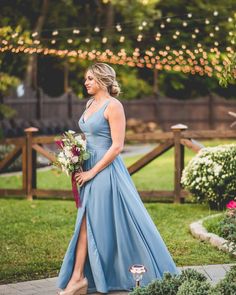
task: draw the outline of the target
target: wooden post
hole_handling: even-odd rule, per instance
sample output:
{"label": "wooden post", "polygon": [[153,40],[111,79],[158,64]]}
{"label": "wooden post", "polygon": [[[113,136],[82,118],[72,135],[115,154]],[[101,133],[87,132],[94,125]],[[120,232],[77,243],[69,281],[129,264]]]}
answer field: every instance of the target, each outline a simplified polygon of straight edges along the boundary
{"label": "wooden post", "polygon": [[189,128],[185,125],[181,124],[178,124],[171,127],[171,128],[173,132],[174,141],[175,153],[175,174],[174,179],[175,177],[174,184],[174,202],[176,203],[180,203],[184,201],[184,200],[181,196],[181,178],[182,172],[184,168],[184,147],[181,143],[181,132],[186,129]]}
{"label": "wooden post", "polygon": [[32,149],[32,142],[33,132],[37,132],[39,128],[30,127],[26,129],[24,129],[25,133],[26,133],[25,146],[23,149],[23,157],[22,161],[26,161],[24,162],[26,163],[22,164],[23,168],[23,188],[26,189],[26,196],[28,200],[32,200],[33,199],[32,190],[34,188],[36,188],[36,151]]}

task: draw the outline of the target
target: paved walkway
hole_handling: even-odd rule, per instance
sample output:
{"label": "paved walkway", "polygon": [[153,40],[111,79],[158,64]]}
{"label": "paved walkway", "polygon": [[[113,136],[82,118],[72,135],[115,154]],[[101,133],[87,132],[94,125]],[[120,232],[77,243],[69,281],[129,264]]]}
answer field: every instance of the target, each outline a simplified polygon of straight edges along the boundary
{"label": "paved walkway", "polygon": [[[4,285],[0,285],[0,295],[56,295],[57,290],[56,285],[56,277],[52,278],[30,281],[17,283]],[[215,284],[225,276],[225,274],[230,268],[234,264],[225,264],[221,265],[213,265],[191,266],[179,267],[180,271],[187,268],[193,268],[202,273],[206,275],[209,281],[213,284]],[[113,292],[108,294],[119,295],[127,295],[127,292]],[[100,292],[95,294],[101,294]]]}

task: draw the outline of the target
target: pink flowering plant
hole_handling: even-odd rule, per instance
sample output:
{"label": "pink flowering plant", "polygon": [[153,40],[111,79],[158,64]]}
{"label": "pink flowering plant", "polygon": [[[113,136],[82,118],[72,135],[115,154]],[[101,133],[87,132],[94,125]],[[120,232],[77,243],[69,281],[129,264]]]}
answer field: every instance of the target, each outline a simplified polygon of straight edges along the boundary
{"label": "pink flowering plant", "polygon": [[229,145],[224,145],[213,147],[202,148],[195,157],[193,157],[183,171],[181,182],[184,188],[186,188],[193,196],[197,202],[208,202],[213,207],[220,209],[224,209],[227,202],[233,198],[236,191],[236,144],[227,144]]}
{"label": "pink flowering plant", "polygon": [[83,139],[81,135],[77,134],[72,130],[67,130],[69,131],[64,132],[61,138],[57,139],[55,142],[59,148],[59,152],[56,156],[56,161],[52,163],[57,167],[61,168],[68,176],[71,176],[72,186],[72,190],[76,204],[77,209],[81,204],[79,194],[75,177],[75,173],[82,170],[82,166],[84,161],[88,159],[90,156],[89,152],[86,151],[86,140]]}

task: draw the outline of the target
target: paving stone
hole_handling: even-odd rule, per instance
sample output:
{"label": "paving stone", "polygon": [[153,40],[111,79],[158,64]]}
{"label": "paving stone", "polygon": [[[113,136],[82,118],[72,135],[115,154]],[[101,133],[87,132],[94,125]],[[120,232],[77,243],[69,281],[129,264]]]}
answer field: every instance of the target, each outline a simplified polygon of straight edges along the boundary
{"label": "paving stone", "polygon": [[[52,278],[42,279],[38,280],[34,280],[26,282],[22,282],[4,285],[0,285],[0,295],[55,295],[59,290],[56,286],[57,276]],[[187,266],[177,267],[181,271],[188,268],[195,269],[199,272],[204,274],[211,283],[214,286],[218,281],[224,277],[226,272],[229,270],[231,266],[236,264],[225,264],[221,265],[209,265],[191,266]],[[117,292],[113,291],[108,294],[115,295],[126,295],[130,292],[120,292],[122,291]],[[101,295],[101,293],[93,293],[92,295]]]}
{"label": "paving stone", "polygon": [[207,272],[210,277],[212,281],[217,281],[224,277],[226,273],[226,270],[221,266],[223,265],[206,265],[208,266],[204,266],[205,271]]}

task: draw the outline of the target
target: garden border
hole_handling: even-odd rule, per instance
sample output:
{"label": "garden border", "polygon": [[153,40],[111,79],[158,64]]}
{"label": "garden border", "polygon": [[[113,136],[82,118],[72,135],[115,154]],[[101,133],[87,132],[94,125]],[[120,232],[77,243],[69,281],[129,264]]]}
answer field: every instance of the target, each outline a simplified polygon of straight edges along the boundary
{"label": "garden border", "polygon": [[205,227],[203,225],[203,221],[213,218],[222,214],[223,213],[217,213],[219,214],[214,214],[203,218],[197,221],[191,223],[189,226],[190,231],[193,236],[198,239],[202,241],[206,241],[210,243],[212,246],[216,247],[220,250],[224,251],[225,252],[231,252],[235,257],[236,255],[236,251],[232,253],[231,251],[232,247],[233,246],[229,246],[225,243],[229,243],[227,242],[229,241],[213,233],[207,231]]}

